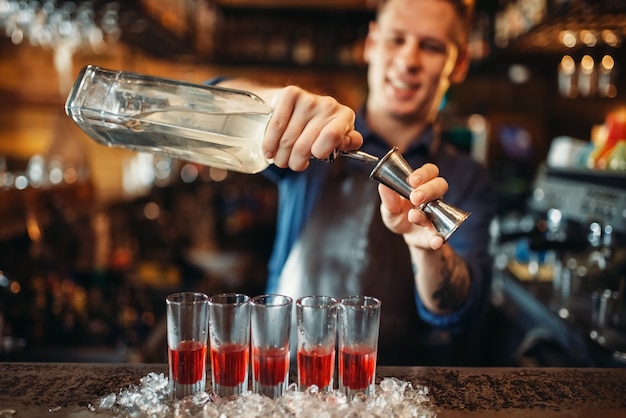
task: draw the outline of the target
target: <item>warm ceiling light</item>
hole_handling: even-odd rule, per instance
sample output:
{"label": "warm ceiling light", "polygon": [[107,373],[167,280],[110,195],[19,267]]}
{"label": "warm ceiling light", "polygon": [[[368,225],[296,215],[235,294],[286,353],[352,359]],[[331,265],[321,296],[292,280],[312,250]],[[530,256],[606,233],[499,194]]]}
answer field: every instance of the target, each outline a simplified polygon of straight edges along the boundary
{"label": "warm ceiling light", "polygon": [[601,32],[601,37],[604,42],[608,45],[612,47],[616,47],[619,46],[620,40],[620,39],[617,34],[613,31],[608,29],[606,29]]}
{"label": "warm ceiling light", "polygon": [[571,31],[561,31],[559,35],[561,43],[567,47],[572,48],[576,45],[577,41],[575,34]]}
{"label": "warm ceiling light", "polygon": [[582,30],[580,33],[580,38],[583,43],[589,47],[593,47],[596,45],[597,41],[596,35],[592,32],[588,30]]}
{"label": "warm ceiling light", "polygon": [[593,58],[589,55],[585,55],[581,60],[581,70],[586,74],[590,74],[593,70],[595,64]]}
{"label": "warm ceiling light", "polygon": [[601,61],[601,66],[607,73],[611,71],[614,68],[615,64],[613,57],[610,55],[604,55]]}
{"label": "warm ceiling light", "polygon": [[576,67],[574,59],[570,56],[565,54],[562,58],[560,65],[563,72],[563,73],[568,74],[573,74],[575,71],[575,67]]}

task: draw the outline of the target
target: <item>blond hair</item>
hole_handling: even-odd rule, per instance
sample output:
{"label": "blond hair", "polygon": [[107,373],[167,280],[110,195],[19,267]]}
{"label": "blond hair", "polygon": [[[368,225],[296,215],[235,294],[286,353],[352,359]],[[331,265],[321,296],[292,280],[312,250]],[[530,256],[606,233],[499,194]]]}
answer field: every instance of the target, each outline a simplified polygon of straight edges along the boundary
{"label": "blond hair", "polygon": [[[438,1],[446,2],[452,5],[459,19],[462,24],[460,29],[460,36],[458,40],[459,44],[467,44],[474,16],[475,0],[440,0]],[[378,0],[377,5],[377,16],[383,11],[385,6],[390,0]]]}

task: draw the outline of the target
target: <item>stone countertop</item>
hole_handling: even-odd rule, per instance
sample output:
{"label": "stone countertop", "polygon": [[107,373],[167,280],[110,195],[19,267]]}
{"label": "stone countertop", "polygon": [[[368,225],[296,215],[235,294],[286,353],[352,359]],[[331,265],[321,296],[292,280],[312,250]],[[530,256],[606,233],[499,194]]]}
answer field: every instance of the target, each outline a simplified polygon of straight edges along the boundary
{"label": "stone countertop", "polygon": [[[507,368],[441,368],[419,367],[380,367],[377,371],[377,380],[387,377],[395,377],[413,384],[428,387],[430,400],[437,412],[438,417],[480,416],[485,417],[626,417],[626,369]],[[89,411],[88,406],[100,398],[129,386],[139,384],[139,379],[151,372],[167,374],[167,364],[100,364],[72,363],[0,363],[0,417],[84,417],[103,416]]]}

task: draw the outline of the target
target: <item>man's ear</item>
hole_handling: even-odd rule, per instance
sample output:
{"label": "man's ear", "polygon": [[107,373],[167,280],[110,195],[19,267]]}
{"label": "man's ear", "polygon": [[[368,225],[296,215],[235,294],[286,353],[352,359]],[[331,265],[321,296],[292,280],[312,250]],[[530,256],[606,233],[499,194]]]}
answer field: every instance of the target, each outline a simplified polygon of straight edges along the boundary
{"label": "man's ear", "polygon": [[466,46],[458,51],[458,55],[456,61],[454,69],[450,76],[450,81],[453,85],[461,82],[465,79],[468,72],[471,60],[468,47]]}
{"label": "man's ear", "polygon": [[377,28],[377,21],[369,21],[369,28],[368,33],[365,39],[363,53],[363,58],[364,62],[369,64],[370,60],[371,49],[374,42],[373,37],[376,36]]}

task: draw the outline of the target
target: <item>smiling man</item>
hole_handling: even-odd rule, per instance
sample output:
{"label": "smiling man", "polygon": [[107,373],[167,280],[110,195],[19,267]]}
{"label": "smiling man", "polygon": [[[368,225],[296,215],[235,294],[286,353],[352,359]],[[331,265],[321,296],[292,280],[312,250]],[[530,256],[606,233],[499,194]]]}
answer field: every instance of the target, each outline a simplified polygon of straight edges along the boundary
{"label": "smiling man", "polygon": [[450,84],[462,81],[467,71],[469,60],[466,46],[468,28],[465,23],[471,9],[462,9],[462,1],[456,9],[453,1],[420,1],[386,1],[381,7],[376,21],[372,22],[365,44],[365,60],[369,65],[368,77],[369,95],[367,100],[368,126],[375,131],[384,132],[391,137],[390,142],[403,150],[435,120],[441,101]]}
{"label": "smiling man", "polygon": [[[466,0],[389,0],[381,4],[365,40],[364,57],[368,65],[368,98],[357,114],[329,97],[319,96],[293,86],[279,88],[259,85],[249,80],[235,79],[224,81],[222,85],[254,91],[273,105],[275,110],[262,143],[267,156],[275,161],[264,174],[276,181],[279,191],[279,208],[275,246],[269,269],[267,291],[294,296],[320,294],[341,297],[353,294],[366,294],[382,300],[378,363],[388,365],[425,365],[468,364],[470,359],[459,355],[468,351],[488,302],[491,262],[488,251],[489,227],[495,208],[493,191],[486,170],[468,157],[457,153],[440,139],[436,125],[437,112],[447,88],[465,78],[469,62],[467,43],[473,6]],[[381,157],[395,145],[415,170],[408,179],[414,190],[408,200],[368,179],[372,167],[359,161],[340,158],[333,164],[309,160],[311,156],[325,158],[333,149],[354,149],[360,146],[363,151]],[[445,195],[445,201],[473,214],[446,243],[442,241],[418,205]]]}

